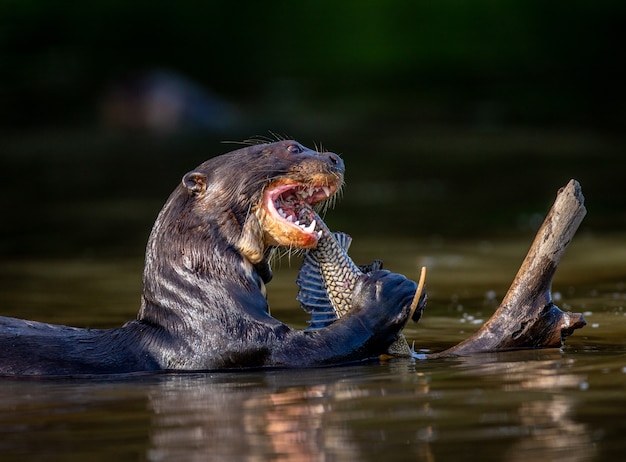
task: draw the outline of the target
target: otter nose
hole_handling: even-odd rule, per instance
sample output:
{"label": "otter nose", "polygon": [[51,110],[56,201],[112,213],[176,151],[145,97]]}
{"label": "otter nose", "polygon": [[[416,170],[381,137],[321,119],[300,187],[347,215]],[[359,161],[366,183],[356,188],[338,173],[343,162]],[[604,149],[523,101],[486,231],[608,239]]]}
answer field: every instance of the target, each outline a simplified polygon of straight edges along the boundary
{"label": "otter nose", "polygon": [[345,166],[343,160],[336,154],[332,152],[323,152],[322,155],[326,157],[329,162],[335,169],[343,171],[345,170]]}

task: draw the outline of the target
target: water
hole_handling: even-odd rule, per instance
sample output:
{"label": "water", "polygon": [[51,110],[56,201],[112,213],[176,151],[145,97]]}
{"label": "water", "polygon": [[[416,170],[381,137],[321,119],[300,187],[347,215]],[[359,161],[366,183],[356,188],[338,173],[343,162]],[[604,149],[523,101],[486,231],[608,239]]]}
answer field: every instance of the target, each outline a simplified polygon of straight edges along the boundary
{"label": "water", "polygon": [[449,460],[472,457],[476,460],[601,460],[610,457],[617,460],[624,447],[620,439],[625,426],[619,408],[625,403],[614,390],[624,385],[624,373],[615,360],[602,363],[603,370],[595,372],[597,355],[587,353],[521,352],[414,364],[403,359],[388,363],[313,370],[167,375],[108,381],[2,381],[1,417],[3,458],[55,460],[110,460],[115,457],[148,460],[375,460]]}
{"label": "water", "polygon": [[[29,380],[7,379],[0,380],[0,449],[4,460],[109,460],[114,457],[147,460],[454,460],[561,460],[578,461],[619,459],[624,449],[626,394],[625,291],[626,271],[616,269],[624,256],[619,244],[626,236],[582,237],[573,243],[556,276],[554,291],[561,307],[585,312],[589,325],[572,335],[563,349],[474,355],[469,357],[419,361],[404,359],[331,368],[213,373],[158,374],[90,380]],[[357,261],[366,261],[383,247],[387,268],[412,274],[424,263],[429,267],[428,286],[430,301],[422,322],[405,330],[408,339],[416,341],[416,348],[435,352],[464,338],[491,314],[508,286],[531,240],[440,242],[355,240],[352,254]],[[1,265],[4,314],[95,327],[118,324],[134,316],[138,305],[141,258],[107,260],[88,259],[5,262]],[[299,261],[282,261],[269,288],[272,313],[295,327],[304,327],[306,318],[296,305],[294,279]]]}
{"label": "water", "polygon": [[[421,265],[427,266],[428,306],[420,324],[407,327],[405,335],[421,351],[440,351],[467,337],[489,317],[508,288],[558,187],[572,177],[580,179],[590,212],[559,266],[553,286],[557,306],[584,314],[589,325],[573,334],[561,350],[522,351],[423,361],[400,359],[321,369],[139,375],[96,379],[0,379],[0,452],[2,460],[294,460],[303,461],[344,460],[507,461],[528,460],[573,461],[622,460],[625,449],[626,413],[626,234],[622,233],[624,192],[614,182],[621,173],[611,165],[610,144],[560,138],[507,145],[502,139],[468,143],[449,138],[404,139],[404,145],[391,145],[382,133],[370,147],[370,155],[387,146],[384,169],[373,169],[373,160],[357,145],[346,157],[348,182],[342,203],[326,217],[330,228],[350,232],[354,239],[350,253],[358,264],[382,257],[387,268],[417,279]],[[65,145],[24,139],[4,151],[1,210],[0,314],[85,327],[112,327],[133,318],[138,310],[143,258],[141,254],[152,220],[181,174],[203,159],[192,147],[184,158],[167,158],[162,152],[182,152],[164,141],[155,146],[133,146],[133,156],[108,141],[89,145],[90,161],[81,158],[88,141],[76,144],[61,160],[47,155],[50,150],[66,150]],[[268,292],[273,315],[298,329],[306,327],[306,316],[295,302],[298,257],[278,261]],[[527,152],[542,158],[541,169],[527,159]],[[412,150],[436,153],[432,156],[402,156]]]}

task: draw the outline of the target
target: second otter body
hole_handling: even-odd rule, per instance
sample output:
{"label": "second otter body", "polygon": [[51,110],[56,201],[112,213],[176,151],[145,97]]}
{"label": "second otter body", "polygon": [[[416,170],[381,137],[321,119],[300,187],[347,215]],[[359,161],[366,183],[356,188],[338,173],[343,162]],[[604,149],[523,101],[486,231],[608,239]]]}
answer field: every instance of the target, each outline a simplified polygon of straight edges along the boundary
{"label": "second otter body", "polygon": [[300,367],[335,364],[377,357],[394,341],[406,321],[409,307],[416,285],[399,274],[377,271],[365,276],[355,287],[351,313],[328,327],[310,332],[295,330],[270,316],[264,286],[272,278],[268,259],[273,248],[280,246],[304,248],[315,247],[318,237],[310,207],[323,203],[342,186],[344,166],[340,158],[333,153],[312,151],[293,141],[286,140],[273,143],[252,145],[209,160],[187,174],[168,200],[157,218],[147,245],[141,307],[137,319],[117,329],[82,329],[0,317],[0,375],[57,375],[121,373],[158,370],[201,370],[252,367]]}

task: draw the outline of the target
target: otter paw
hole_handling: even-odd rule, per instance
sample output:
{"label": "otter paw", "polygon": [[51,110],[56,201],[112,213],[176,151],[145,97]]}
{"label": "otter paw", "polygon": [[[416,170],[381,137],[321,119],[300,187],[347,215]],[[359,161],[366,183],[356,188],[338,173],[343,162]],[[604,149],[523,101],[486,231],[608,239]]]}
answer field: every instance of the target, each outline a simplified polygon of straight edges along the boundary
{"label": "otter paw", "polygon": [[407,279],[404,275],[383,270],[377,270],[361,277],[356,286],[353,295],[353,309],[365,310],[373,322],[375,328],[380,328],[380,325],[396,326],[401,327],[406,323],[409,313],[411,303],[418,285],[414,281]]}

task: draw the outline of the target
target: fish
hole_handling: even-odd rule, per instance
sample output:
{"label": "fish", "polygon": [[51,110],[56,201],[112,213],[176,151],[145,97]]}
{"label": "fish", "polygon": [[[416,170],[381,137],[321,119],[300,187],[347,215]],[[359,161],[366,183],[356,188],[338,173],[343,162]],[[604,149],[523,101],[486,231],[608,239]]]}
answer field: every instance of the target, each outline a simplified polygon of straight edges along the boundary
{"label": "fish", "polygon": [[[352,295],[357,282],[363,275],[382,268],[382,261],[376,260],[368,266],[357,266],[347,254],[352,239],[348,234],[340,232],[331,232],[320,218],[316,217],[315,226],[319,239],[316,247],[308,250],[304,256],[302,265],[296,281],[299,288],[297,299],[305,311],[311,315],[307,330],[316,330],[326,327],[347,314],[352,307]],[[426,295],[424,291],[425,269],[423,267],[420,281],[411,308],[409,318],[416,322],[420,320],[426,304]],[[387,355],[397,357],[420,357],[408,343],[404,335],[400,333],[398,339],[387,349]]]}

